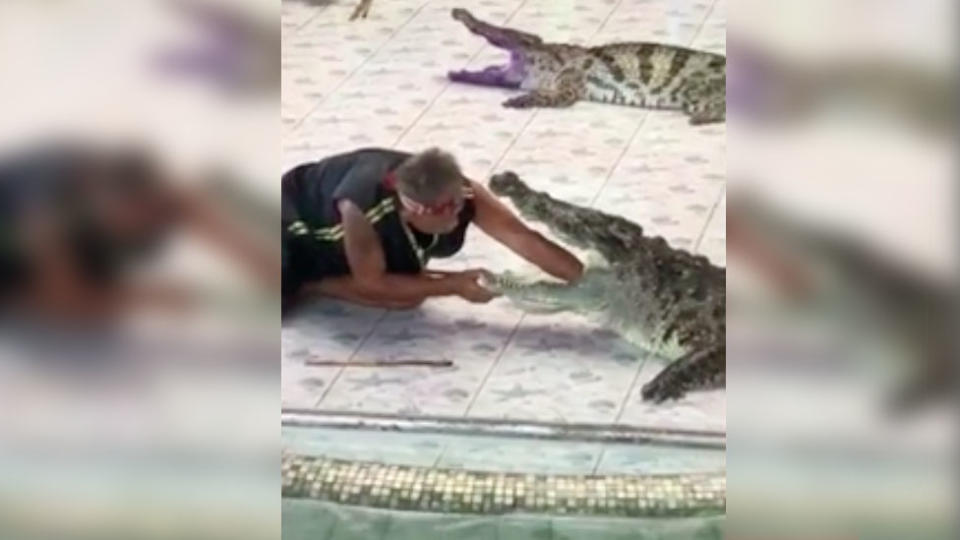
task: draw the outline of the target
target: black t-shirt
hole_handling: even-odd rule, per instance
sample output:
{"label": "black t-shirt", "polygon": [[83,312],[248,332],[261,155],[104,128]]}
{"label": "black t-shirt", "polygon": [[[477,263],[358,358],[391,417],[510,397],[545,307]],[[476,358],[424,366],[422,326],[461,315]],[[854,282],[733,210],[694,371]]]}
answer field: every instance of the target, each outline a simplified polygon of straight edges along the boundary
{"label": "black t-shirt", "polygon": [[[69,144],[50,144],[12,155],[0,157],[0,297],[27,285],[32,278],[34,262],[22,242],[23,221],[31,212],[42,211],[51,213],[59,220],[57,224],[78,269],[91,285],[109,282],[117,274],[123,265],[136,256],[123,247],[87,205],[89,183],[81,181],[85,168],[93,163],[102,165],[120,160],[125,155],[105,153]],[[97,178],[109,188],[125,180],[119,173],[114,176]]]}
{"label": "black t-shirt", "polygon": [[343,230],[336,203],[343,199],[351,200],[366,216],[380,236],[388,273],[420,273],[430,258],[452,256],[462,248],[467,227],[473,218],[475,210],[472,199],[467,199],[459,214],[457,227],[449,233],[434,235],[421,233],[403,223],[399,214],[399,204],[395,192],[384,183],[385,177],[412,155],[387,149],[368,148],[329,157],[317,162],[301,164],[282,176],[282,217],[285,279],[301,280],[316,279],[325,276],[342,275],[350,273],[343,246]]}

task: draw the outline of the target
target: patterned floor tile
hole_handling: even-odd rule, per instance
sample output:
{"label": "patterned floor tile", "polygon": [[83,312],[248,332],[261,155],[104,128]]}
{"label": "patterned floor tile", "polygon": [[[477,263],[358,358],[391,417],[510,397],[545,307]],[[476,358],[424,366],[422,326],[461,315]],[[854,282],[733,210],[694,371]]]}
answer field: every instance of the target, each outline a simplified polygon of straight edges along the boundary
{"label": "patterned floor tile", "polygon": [[696,48],[718,53],[725,53],[726,47],[726,29],[727,25],[726,14],[726,0],[715,0],[710,8],[709,13],[700,30],[692,44]]}
{"label": "patterned floor tile", "polygon": [[724,390],[701,391],[688,393],[683,399],[656,404],[643,401],[639,391],[643,385],[654,377],[666,364],[661,361],[648,361],[641,369],[636,384],[627,397],[624,408],[617,418],[617,422],[629,425],[666,427],[680,429],[722,431],[726,431],[726,394]]}
{"label": "patterned floor tile", "polygon": [[416,466],[433,466],[447,443],[444,437],[435,435],[408,433],[391,433],[376,431],[323,429],[284,427],[282,431],[282,441],[285,451],[312,456],[324,456],[332,458]]}
{"label": "patterned floor tile", "polygon": [[582,422],[605,423],[612,422],[643,360],[635,349],[613,333],[576,316],[563,314],[549,315],[527,315],[513,340],[484,386],[469,414],[474,417],[518,418],[557,422]]}
{"label": "patterned floor tile", "polygon": [[724,191],[713,212],[713,216],[704,230],[697,252],[707,256],[714,264],[725,266],[726,262],[726,193]]}
{"label": "patterned floor tile", "polygon": [[[332,96],[334,90],[340,86],[392,37],[403,21],[408,19],[420,2],[400,1],[385,3],[380,8],[381,14],[361,24],[347,24],[348,13],[352,8],[340,3],[316,9],[314,16],[308,18],[291,32],[284,32],[282,51],[281,77],[283,86],[282,113],[283,124],[287,127],[293,127],[318,106]],[[284,2],[285,9],[290,2]]]}
{"label": "patterned floor tile", "polygon": [[592,45],[622,41],[651,41],[688,46],[697,34],[700,27],[709,10],[711,2],[704,0],[681,0],[666,2],[652,2],[645,0],[624,0],[611,18],[604,24],[603,31],[591,40]]}
{"label": "patterned floor tile", "polygon": [[670,448],[668,452],[662,447],[628,444],[607,445],[596,469],[596,474],[663,474],[709,472],[725,469],[725,452],[721,450],[690,448]]}
{"label": "patterned floor tile", "polygon": [[422,118],[408,131],[403,134],[399,147],[414,149],[422,149],[434,146],[441,146],[454,153],[467,175],[478,182],[485,183],[494,165],[518,136],[526,121],[522,114],[520,120],[512,111],[500,110],[500,104],[506,94],[496,91],[489,92],[473,87],[458,87],[445,88]]}
{"label": "patterned floor tile", "polygon": [[306,366],[305,362],[309,359],[343,361],[349,360],[373,328],[375,324],[383,315],[383,311],[361,307],[333,301],[324,301],[317,303],[306,303],[283,321],[281,332],[281,369],[282,403],[284,407],[314,407],[338,376],[342,368]]}
{"label": "patterned floor tile", "polygon": [[579,104],[569,110],[561,111],[539,111],[509,151],[497,170],[514,170],[535,189],[549,191],[554,197],[577,204],[589,206],[600,191],[613,166],[626,148],[629,138],[646,112],[638,109],[619,110],[594,104]]}
{"label": "patterned floor tile", "polygon": [[681,180],[666,182],[655,180],[635,182],[631,181],[611,182],[598,199],[596,207],[603,211],[628,217],[639,214],[645,217],[641,220],[633,220],[642,224],[645,234],[664,237],[672,247],[693,251],[721,194],[722,186],[693,186]]}
{"label": "patterned floor tile", "polygon": [[421,367],[347,368],[319,406],[325,409],[397,413],[401,414],[462,415],[477,392],[491,366],[505,346],[520,316],[519,312],[507,309],[500,303],[473,307],[457,297],[432,300],[419,309],[401,312],[391,312],[377,327],[356,354],[359,359],[389,360],[393,359],[452,360],[454,366],[441,368]]}
{"label": "patterned floor tile", "polygon": [[281,25],[282,37],[285,43],[294,36],[309,22],[323,13],[335,0],[297,1],[284,0],[281,4]]}
{"label": "patterned floor tile", "polygon": [[567,442],[556,443],[532,439],[509,439],[486,437],[461,437],[447,443],[437,464],[440,468],[452,468],[478,471],[517,472],[551,474],[591,474],[600,457],[603,447],[597,443]]}

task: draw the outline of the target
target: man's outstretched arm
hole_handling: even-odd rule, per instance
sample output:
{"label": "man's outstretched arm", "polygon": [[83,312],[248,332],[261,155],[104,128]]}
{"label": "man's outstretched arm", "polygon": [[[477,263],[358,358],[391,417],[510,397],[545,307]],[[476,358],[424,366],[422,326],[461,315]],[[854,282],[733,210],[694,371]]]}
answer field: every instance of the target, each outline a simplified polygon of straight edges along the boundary
{"label": "man's outstretched arm", "polygon": [[484,187],[472,181],[476,210],[475,223],[486,233],[525,259],[539,267],[546,273],[569,282],[575,281],[583,275],[584,265],[570,252],[529,227]]}

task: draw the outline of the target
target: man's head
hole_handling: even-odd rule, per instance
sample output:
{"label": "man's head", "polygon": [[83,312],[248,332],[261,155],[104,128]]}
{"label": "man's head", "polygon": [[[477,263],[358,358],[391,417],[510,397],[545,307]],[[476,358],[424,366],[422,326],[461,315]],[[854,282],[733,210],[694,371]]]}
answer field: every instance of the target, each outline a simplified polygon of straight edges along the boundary
{"label": "man's head", "polygon": [[89,217],[94,220],[103,234],[119,245],[137,248],[151,246],[162,236],[174,219],[174,203],[167,185],[167,181],[159,167],[149,156],[137,151],[116,151],[87,156],[80,170],[84,187],[84,199]]}
{"label": "man's head", "polygon": [[402,207],[404,218],[417,229],[425,233],[436,234],[451,232],[457,226],[459,210],[463,207],[465,178],[453,156],[436,148],[432,148],[411,157],[395,170],[396,187]]}

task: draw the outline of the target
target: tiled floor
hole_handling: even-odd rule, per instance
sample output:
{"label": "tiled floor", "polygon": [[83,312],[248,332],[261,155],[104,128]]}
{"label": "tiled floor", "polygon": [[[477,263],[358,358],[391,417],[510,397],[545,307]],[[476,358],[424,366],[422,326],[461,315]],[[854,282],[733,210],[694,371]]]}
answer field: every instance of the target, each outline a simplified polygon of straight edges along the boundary
{"label": "tiled floor", "polygon": [[[532,185],[567,200],[623,215],[680,247],[702,253],[724,265],[725,124],[691,128],[682,114],[582,103],[566,110],[509,110],[499,105],[510,92],[449,83],[445,71],[502,61],[502,54],[449,17],[452,7],[467,7],[479,17],[536,32],[548,40],[594,44],[622,40],[656,40],[723,52],[725,48],[725,8],[723,0],[603,0],[598,2],[539,0],[383,0],[375,2],[368,21],[347,22],[354,3],[346,0],[283,2],[283,168],[364,145],[416,150],[437,144],[455,153],[468,175],[482,181],[494,171],[512,169]],[[511,418],[568,422],[622,423],[725,430],[725,393],[696,393],[681,401],[654,407],[639,401],[639,388],[663,365],[592,322],[572,315],[528,315],[501,299],[480,307],[453,298],[431,300],[415,312],[383,312],[321,300],[283,322],[283,406],[396,413]],[[533,272],[531,266],[474,230],[461,255],[435,265],[444,268],[482,267]],[[396,358],[451,359],[454,368],[305,368],[306,357],[343,360]]]}
{"label": "tiled floor", "polygon": [[709,473],[723,470],[727,454],[721,449],[641,444],[612,443],[494,436],[477,436],[334,429],[284,426],[280,437],[286,451],[302,455],[416,466],[483,471],[539,473],[544,474],[654,474]]}

